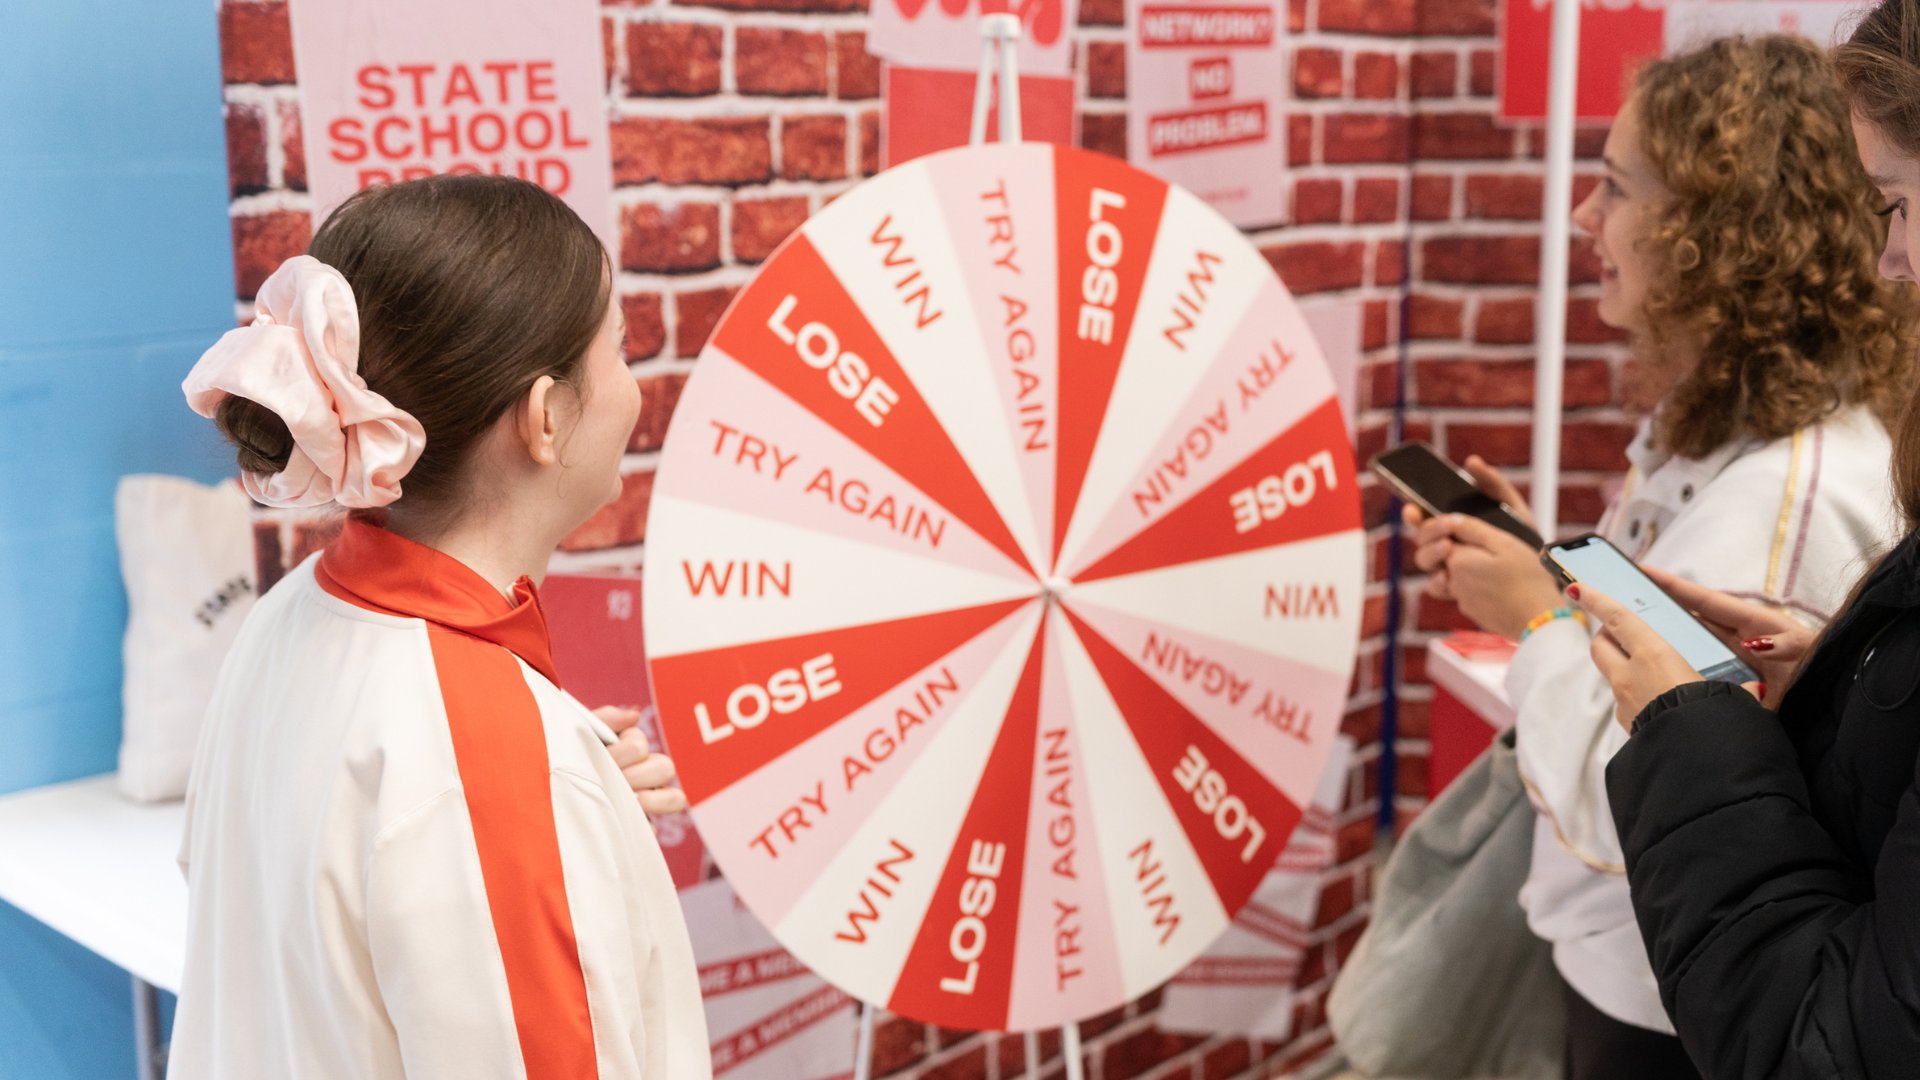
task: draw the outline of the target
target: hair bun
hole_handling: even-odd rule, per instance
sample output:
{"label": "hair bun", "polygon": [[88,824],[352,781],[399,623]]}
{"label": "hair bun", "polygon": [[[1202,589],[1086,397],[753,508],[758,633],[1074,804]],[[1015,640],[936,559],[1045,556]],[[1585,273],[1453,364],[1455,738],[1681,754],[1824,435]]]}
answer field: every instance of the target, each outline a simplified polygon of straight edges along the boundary
{"label": "hair bun", "polygon": [[215,422],[222,435],[235,446],[238,466],[242,472],[266,475],[279,473],[287,466],[294,446],[294,440],[284,420],[269,408],[249,399],[230,395],[221,401],[216,411]]}

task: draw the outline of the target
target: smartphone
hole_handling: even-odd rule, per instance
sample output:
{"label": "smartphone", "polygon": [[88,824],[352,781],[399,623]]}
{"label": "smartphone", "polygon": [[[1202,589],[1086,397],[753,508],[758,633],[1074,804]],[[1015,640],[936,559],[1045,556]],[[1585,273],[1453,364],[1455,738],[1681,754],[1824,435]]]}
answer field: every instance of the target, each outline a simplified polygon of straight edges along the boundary
{"label": "smartphone", "polygon": [[1537,551],[1542,545],[1542,538],[1515,515],[1510,508],[1476,488],[1471,476],[1440,455],[1428,444],[1417,440],[1407,442],[1376,455],[1369,463],[1371,469],[1401,497],[1432,516],[1454,512],[1481,519],[1517,537]]}
{"label": "smartphone", "polygon": [[1542,562],[1564,585],[1576,582],[1590,585],[1634,611],[1706,679],[1739,683],[1758,681],[1758,677],[1733,651],[1660,587],[1615,546],[1594,533],[1548,545],[1542,555]]}

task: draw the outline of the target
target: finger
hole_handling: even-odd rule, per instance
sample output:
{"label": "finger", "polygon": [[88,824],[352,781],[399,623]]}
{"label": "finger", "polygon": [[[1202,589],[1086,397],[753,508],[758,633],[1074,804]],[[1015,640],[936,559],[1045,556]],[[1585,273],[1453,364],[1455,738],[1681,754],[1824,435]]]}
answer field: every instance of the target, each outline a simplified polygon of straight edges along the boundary
{"label": "finger", "polygon": [[1743,642],[1743,648],[1765,662],[1775,665],[1792,665],[1798,663],[1812,648],[1818,639],[1817,633],[1802,627],[1796,627],[1775,634]]}
{"label": "finger", "polygon": [[1527,505],[1517,488],[1501,473],[1488,464],[1478,454],[1469,456],[1463,464],[1481,491],[1514,509],[1523,512],[1527,511]]}
{"label": "finger", "polygon": [[643,734],[636,729],[629,729],[621,734],[614,743],[609,745],[608,750],[616,765],[623,769],[638,764],[650,755],[651,750]]}
{"label": "finger", "polygon": [[1449,514],[1440,519],[1445,523],[1448,532],[1456,542],[1491,550],[1500,551],[1516,546],[1525,551],[1525,544],[1504,530],[1480,519],[1460,514]]}
{"label": "finger", "polygon": [[1426,573],[1433,573],[1445,567],[1455,549],[1450,541],[1443,539],[1416,546],[1414,553],[1414,561],[1417,568]]}
{"label": "finger", "polygon": [[1403,503],[1401,513],[1403,523],[1410,528],[1419,528],[1429,517],[1417,506],[1411,503]]}
{"label": "finger", "polygon": [[617,734],[622,733],[637,726],[641,715],[640,709],[620,706],[603,706],[593,710],[595,716]]}
{"label": "finger", "polygon": [[1415,544],[1427,544],[1451,538],[1451,532],[1446,522],[1446,517],[1425,518],[1416,531],[1414,538]]}
{"label": "finger", "polygon": [[1762,682],[1745,682],[1740,684],[1741,688],[1746,691],[1758,701],[1764,703],[1766,696],[1766,684]]}
{"label": "finger", "polygon": [[1654,567],[1642,566],[1642,570],[1673,598],[1708,622],[1715,623],[1745,634],[1748,638],[1792,624],[1789,619],[1776,610],[1765,605],[1743,600]]}
{"label": "finger", "polygon": [[674,763],[663,755],[651,755],[639,763],[622,768],[630,788],[636,791],[665,787],[673,782],[676,774]]}
{"label": "finger", "polygon": [[689,805],[686,795],[681,789],[669,787],[639,791],[636,796],[644,812],[650,817],[660,817],[685,811]]}
{"label": "finger", "polygon": [[1450,601],[1455,599],[1452,592],[1450,575],[1446,569],[1442,568],[1429,576],[1423,590],[1426,595],[1436,599]]}
{"label": "finger", "polygon": [[1603,632],[1594,636],[1590,644],[1590,655],[1596,667],[1612,686],[1618,687],[1627,676],[1631,661],[1616,641]]}
{"label": "finger", "polygon": [[1588,585],[1575,584],[1567,587],[1566,595],[1615,641],[1626,656],[1632,657],[1649,648],[1659,639],[1646,625],[1640,617],[1600,591]]}

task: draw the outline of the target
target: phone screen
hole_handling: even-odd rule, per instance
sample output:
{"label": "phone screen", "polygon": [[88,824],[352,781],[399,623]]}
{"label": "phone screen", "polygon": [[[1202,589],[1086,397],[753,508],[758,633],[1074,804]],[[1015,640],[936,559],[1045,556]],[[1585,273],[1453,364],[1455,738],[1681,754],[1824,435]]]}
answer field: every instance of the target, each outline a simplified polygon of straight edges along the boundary
{"label": "phone screen", "polygon": [[1590,535],[1549,546],[1548,555],[1573,581],[1590,585],[1632,610],[1681,654],[1696,671],[1709,680],[1747,682],[1758,677],[1720,640],[1645,575],[1630,559],[1601,537]]}
{"label": "phone screen", "polygon": [[1516,536],[1537,550],[1543,544],[1540,537],[1505,509],[1502,504],[1479,490],[1470,478],[1425,443],[1412,441],[1383,452],[1372,460],[1371,467],[1391,484],[1400,494],[1430,514],[1458,513],[1485,520]]}

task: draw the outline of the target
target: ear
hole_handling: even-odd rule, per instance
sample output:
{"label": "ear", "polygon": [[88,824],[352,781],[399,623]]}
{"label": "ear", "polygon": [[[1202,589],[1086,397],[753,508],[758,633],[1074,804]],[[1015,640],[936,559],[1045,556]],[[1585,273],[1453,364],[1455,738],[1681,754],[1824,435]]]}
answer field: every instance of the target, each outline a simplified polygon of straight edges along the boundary
{"label": "ear", "polygon": [[535,382],[515,408],[515,430],[531,460],[537,465],[550,466],[558,463],[557,442],[560,420],[556,410],[555,379],[543,375]]}

